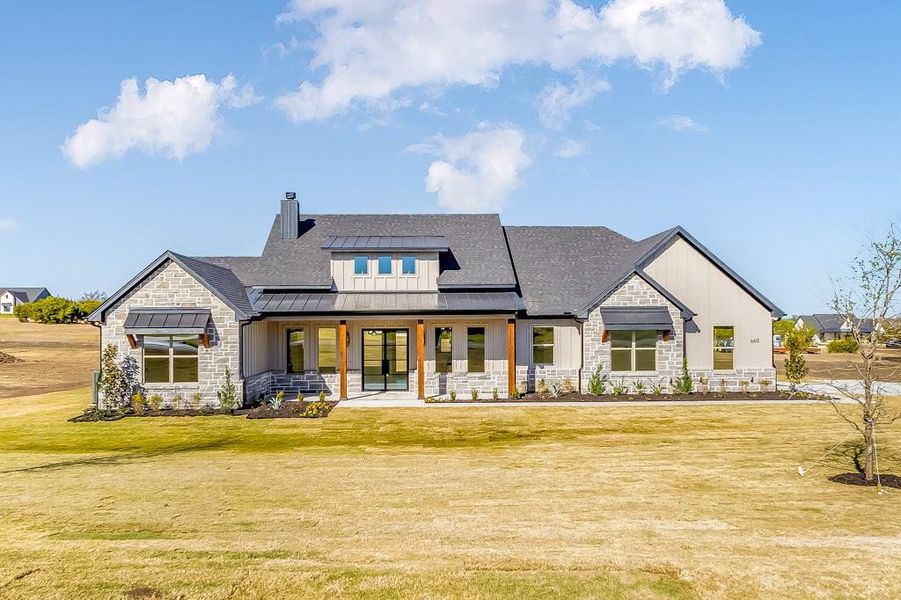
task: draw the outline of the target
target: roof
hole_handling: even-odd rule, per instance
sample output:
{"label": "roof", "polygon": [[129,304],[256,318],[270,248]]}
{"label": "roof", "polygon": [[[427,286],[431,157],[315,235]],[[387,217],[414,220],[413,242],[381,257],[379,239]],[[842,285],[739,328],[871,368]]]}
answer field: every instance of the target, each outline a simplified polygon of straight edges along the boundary
{"label": "roof", "polygon": [[124,324],[125,333],[136,334],[155,334],[162,333],[166,334],[185,333],[199,334],[204,333],[211,316],[211,310],[202,308],[138,308],[130,308]]}
{"label": "roof", "polygon": [[0,295],[8,291],[14,296],[22,302],[32,302],[51,295],[50,294],[46,287],[0,287]]}
{"label": "roof", "polygon": [[247,291],[232,271],[219,265],[212,264],[200,259],[184,256],[167,250],[121,288],[113,294],[88,316],[88,321],[102,321],[107,311],[126,294],[140,283],[156,269],[168,261],[176,263],[195,278],[234,311],[239,320],[246,320],[254,314]]}
{"label": "roof", "polygon": [[[846,319],[844,315],[832,313],[819,313],[811,315],[800,315],[798,319],[803,320],[805,324],[809,325],[815,329],[819,334],[828,333],[841,333],[849,330],[843,329]],[[860,328],[862,333],[869,333],[873,331],[873,319],[864,319],[860,321]]]}
{"label": "roof", "polygon": [[461,313],[480,312],[516,312],[525,308],[516,292],[433,292],[429,293],[417,292],[316,293],[264,292],[253,302],[257,312],[263,315],[271,313],[304,313],[313,314],[346,312],[367,313],[439,313],[457,312]]}
{"label": "roof", "polygon": [[605,227],[533,226],[506,226],[505,231],[520,287],[529,314],[538,316],[563,315],[572,314],[583,317],[633,274],[638,274],[681,310],[687,319],[694,313],[646,273],[642,269],[652,261],[656,253],[665,248],[677,235],[687,241],[776,316],[782,316],[783,312],[683,229],[679,226],[638,241],[634,241]]}
{"label": "roof", "polygon": [[673,331],[673,323],[667,307],[600,307],[604,328],[608,330],[630,330],[639,328]]}
{"label": "roof", "polygon": [[326,239],[321,248],[333,251],[376,251],[380,250],[403,251],[429,251],[436,252],[449,250],[447,239],[443,236],[333,236]]}
{"label": "roof", "polygon": [[442,268],[438,280],[438,288],[515,288],[516,281],[498,214],[421,214],[395,215],[307,215],[301,220],[298,239],[281,239],[280,215],[276,215],[261,257],[252,264],[242,264],[239,276],[245,285],[262,287],[331,288],[330,250],[322,248],[328,239],[339,236],[409,236],[444,237],[450,250],[440,258]]}

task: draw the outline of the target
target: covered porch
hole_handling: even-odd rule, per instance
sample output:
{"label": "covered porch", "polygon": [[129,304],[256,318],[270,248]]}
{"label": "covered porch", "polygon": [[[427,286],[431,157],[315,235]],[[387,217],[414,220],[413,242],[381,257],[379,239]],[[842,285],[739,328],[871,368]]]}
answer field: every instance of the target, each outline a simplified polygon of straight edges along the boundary
{"label": "covered porch", "polygon": [[515,385],[515,364],[516,330],[512,314],[487,313],[448,316],[436,315],[270,315],[242,326],[241,349],[245,397],[249,401],[264,400],[281,390],[289,400],[299,395],[314,396],[324,391],[330,399],[422,399],[453,394],[468,398],[476,390],[481,397],[507,397]]}

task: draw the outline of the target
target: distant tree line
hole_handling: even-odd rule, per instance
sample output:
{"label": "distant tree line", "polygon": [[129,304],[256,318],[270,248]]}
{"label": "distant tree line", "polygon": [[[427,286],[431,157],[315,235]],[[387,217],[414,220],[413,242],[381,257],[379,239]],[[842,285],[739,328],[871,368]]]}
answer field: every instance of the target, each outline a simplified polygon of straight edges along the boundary
{"label": "distant tree line", "polygon": [[105,294],[97,291],[87,293],[77,300],[55,296],[50,296],[37,301],[19,304],[14,309],[15,316],[22,322],[33,322],[51,324],[66,324],[83,322],[91,312],[101,305],[105,298]]}

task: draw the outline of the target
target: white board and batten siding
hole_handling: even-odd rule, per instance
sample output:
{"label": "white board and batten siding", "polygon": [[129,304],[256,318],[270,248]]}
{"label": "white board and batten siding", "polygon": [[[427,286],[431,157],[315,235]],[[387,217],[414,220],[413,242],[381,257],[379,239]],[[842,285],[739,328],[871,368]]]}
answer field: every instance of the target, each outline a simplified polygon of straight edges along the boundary
{"label": "white board and batten siding", "polygon": [[694,369],[713,369],[713,328],[717,326],[733,326],[735,338],[734,369],[756,369],[772,367],[772,317],[770,311],[740,286],[717,266],[682,238],[676,238],[671,244],[657,253],[644,270],[697,314],[693,320],[701,331],[685,335],[686,353],[689,366]]}
{"label": "white board and batten siding", "polygon": [[[331,273],[337,291],[437,291],[437,280],[439,273],[438,253],[408,252],[361,252],[359,253],[333,253],[331,261]],[[362,255],[368,256],[368,273],[363,275],[354,274],[354,257]],[[378,256],[392,256],[392,273],[383,275],[378,273]],[[415,274],[402,274],[401,256],[414,256],[416,264]]]}
{"label": "white board and batten siding", "polygon": [[533,327],[549,326],[554,328],[554,367],[561,369],[577,369],[581,367],[582,357],[582,346],[581,331],[578,323],[570,319],[521,319],[516,322],[516,356],[517,364],[521,366],[533,366],[532,337],[532,331]]}

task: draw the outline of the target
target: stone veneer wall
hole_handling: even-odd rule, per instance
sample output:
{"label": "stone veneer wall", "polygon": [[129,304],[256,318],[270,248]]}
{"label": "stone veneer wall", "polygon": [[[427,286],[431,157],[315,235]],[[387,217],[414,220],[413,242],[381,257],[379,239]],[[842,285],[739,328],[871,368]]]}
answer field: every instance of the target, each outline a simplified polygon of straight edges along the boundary
{"label": "stone veneer wall", "polygon": [[[479,390],[479,398],[490,398],[496,388],[499,398],[504,398],[508,397],[507,388],[507,370],[506,368],[499,370],[493,370],[480,373],[457,372],[444,374],[426,371],[425,384],[425,397],[440,396],[448,396],[451,391],[455,391],[459,399],[470,399],[472,390]],[[415,392],[416,379],[414,374],[411,390]]]}
{"label": "stone veneer wall", "polygon": [[[708,391],[715,392],[726,391],[730,392],[751,391],[774,391],[776,380],[776,368],[759,368],[757,369],[741,369],[726,371],[715,371],[707,369],[688,369],[694,381],[694,391]],[[762,382],[769,382],[765,387]]]}
{"label": "stone veneer wall", "polygon": [[211,348],[200,347],[198,353],[199,383],[158,384],[154,383],[140,385],[147,396],[158,394],[163,397],[163,406],[170,406],[175,395],[179,394],[188,401],[196,393],[201,394],[201,406],[218,406],[217,393],[225,379],[225,369],[229,368],[241,402],[243,383],[238,377],[239,369],[239,325],[233,310],[177,264],[168,261],[161,265],[133,290],[124,296],[107,311],[105,321],[101,328],[101,342],[104,349],[109,342],[118,346],[120,359],[129,357],[137,361],[139,376],[143,382],[142,343],[139,335],[138,348],[130,348],[124,329],[124,325],[129,309],[135,307],[189,307],[210,308],[211,320],[207,327]]}
{"label": "stone veneer wall", "polygon": [[568,378],[574,386],[578,386],[580,377],[580,369],[576,368],[562,368],[549,365],[517,365],[516,370],[516,385],[519,393],[536,392],[537,382],[543,379],[546,384],[556,383],[561,384]]}
{"label": "stone veneer wall", "polygon": [[[608,375],[615,382],[621,381],[630,386],[637,381],[643,381],[649,389],[653,383],[664,385],[667,391],[671,391],[671,381],[680,375],[683,357],[683,321],[680,310],[637,275],[633,275],[602,303],[600,307],[591,312],[588,319],[583,325],[584,362],[581,377],[583,392],[588,393],[588,382],[598,365],[601,365],[601,373]],[[648,372],[610,373],[611,361],[610,342],[602,342],[603,324],[600,308],[617,306],[633,307],[650,306],[666,306],[674,325],[674,330],[667,341],[663,340],[662,334],[658,334],[657,349],[657,372]]]}

